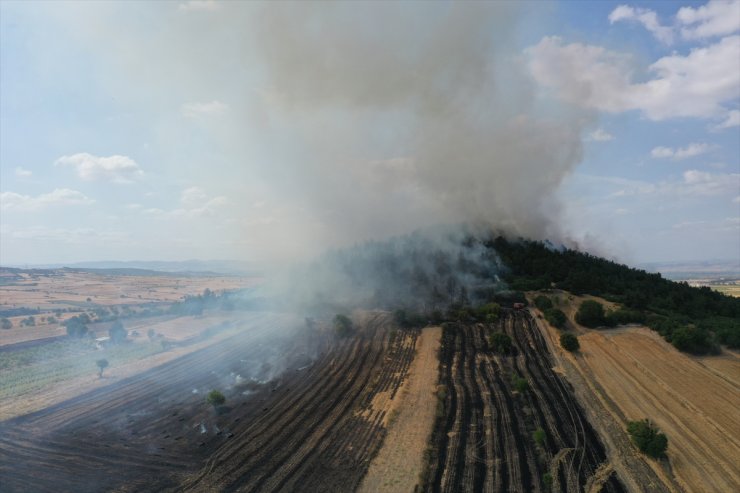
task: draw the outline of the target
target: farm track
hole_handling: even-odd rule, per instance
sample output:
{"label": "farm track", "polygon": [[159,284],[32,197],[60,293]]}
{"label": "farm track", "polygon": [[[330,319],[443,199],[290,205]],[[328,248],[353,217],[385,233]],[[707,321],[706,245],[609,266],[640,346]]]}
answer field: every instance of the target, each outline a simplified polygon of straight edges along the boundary
{"label": "farm track", "polygon": [[[332,342],[325,335],[293,333],[282,342],[279,351],[287,366],[283,374],[243,396],[240,388],[226,392],[228,411],[217,415],[203,403],[203,393],[212,388],[223,388],[230,371],[239,373],[240,361],[259,360],[268,348],[261,343],[274,332],[281,321],[267,318],[243,335],[236,336],[120,382],[29,415],[0,423],[0,475],[3,492],[122,491],[344,491],[356,488],[385,436],[386,408],[375,403],[379,397],[392,398],[404,380],[413,356],[417,332],[402,332],[390,339],[388,315],[372,312],[359,327],[356,336]],[[305,355],[306,348],[312,348],[319,355],[312,361]]]}
{"label": "farm track", "polygon": [[[442,368],[441,383],[448,390],[444,403],[445,415],[437,421],[434,437],[435,450],[425,490],[433,492],[548,492],[543,482],[544,473],[552,472],[554,492],[582,492],[606,460],[605,451],[575,400],[571,390],[560,376],[552,370],[553,364],[544,339],[528,314],[519,312],[506,312],[495,328],[510,335],[514,350],[508,355],[500,355],[493,352],[486,339],[487,325],[458,325],[445,328],[440,354]],[[599,482],[604,492],[620,492],[625,490],[612,473],[607,479]],[[515,391],[512,380],[518,376],[527,380],[530,388],[523,392]],[[539,428],[545,431],[545,440],[541,447],[534,442],[533,433]]]}

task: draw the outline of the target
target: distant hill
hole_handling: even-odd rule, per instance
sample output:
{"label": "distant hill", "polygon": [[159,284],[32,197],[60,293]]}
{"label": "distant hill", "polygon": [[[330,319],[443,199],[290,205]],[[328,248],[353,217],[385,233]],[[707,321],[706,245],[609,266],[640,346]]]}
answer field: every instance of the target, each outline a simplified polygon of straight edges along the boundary
{"label": "distant hill", "polygon": [[260,271],[255,263],[231,260],[194,260],[180,261],[100,261],[31,265],[23,266],[15,265],[6,267],[30,269],[58,269],[62,268],[79,269],[90,269],[112,271],[111,274],[126,275],[153,275],[150,273],[214,273],[224,275],[259,275]]}
{"label": "distant hill", "polygon": [[665,277],[672,280],[710,279],[736,277],[740,277],[740,260],[709,260],[711,261],[659,262],[645,263],[640,265],[640,267],[650,272],[659,272]]}

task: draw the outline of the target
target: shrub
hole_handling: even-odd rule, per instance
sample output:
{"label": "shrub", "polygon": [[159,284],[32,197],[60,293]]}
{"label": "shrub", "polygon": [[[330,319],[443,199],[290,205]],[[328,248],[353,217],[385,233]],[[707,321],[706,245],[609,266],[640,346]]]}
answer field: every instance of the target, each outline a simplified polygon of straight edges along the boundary
{"label": "shrub", "polygon": [[536,307],[543,312],[553,307],[553,304],[549,297],[542,295],[540,295],[535,298],[534,302]]}
{"label": "shrub", "polygon": [[715,353],[719,352],[714,342],[711,334],[705,329],[690,325],[686,325],[673,330],[669,340],[678,350],[696,354],[700,354]]}
{"label": "shrub", "polygon": [[508,354],[511,350],[512,346],[512,342],[510,337],[505,333],[496,331],[491,333],[490,338],[490,343],[494,351],[499,353]]}
{"label": "shrub", "polygon": [[546,437],[545,431],[541,428],[539,428],[533,433],[533,437],[536,443],[540,446],[544,446],[545,441]]}
{"label": "shrub", "polygon": [[490,302],[483,305],[479,307],[475,310],[476,317],[478,320],[490,323],[496,322],[499,319],[501,308],[499,304],[494,302]]}
{"label": "shrub", "polygon": [[622,325],[632,323],[645,323],[646,318],[643,312],[637,310],[619,309],[607,314],[605,318],[605,325],[611,326]]}
{"label": "shrub", "polygon": [[560,309],[554,308],[550,308],[544,311],[544,315],[547,321],[552,325],[558,328],[562,328],[565,324],[567,319],[565,314]]}
{"label": "shrub", "polygon": [[551,488],[553,483],[553,479],[551,473],[546,473],[544,474],[543,475],[542,480],[545,486],[549,489]]}
{"label": "shrub", "polygon": [[225,396],[218,390],[212,390],[207,394],[206,398],[206,402],[214,407],[214,409],[224,404],[226,400]]}
{"label": "shrub", "polygon": [[573,334],[569,333],[565,333],[560,336],[560,343],[563,348],[570,352],[574,352],[579,350],[580,346],[577,336]]}
{"label": "shrub", "polygon": [[11,320],[8,319],[3,317],[0,321],[0,328],[4,329],[5,330],[11,329],[13,325]]}
{"label": "shrub", "polygon": [[654,458],[659,458],[664,457],[667,449],[668,441],[666,436],[650,423],[648,419],[638,421],[629,421],[627,430],[633,441],[640,451]]}
{"label": "shrub", "polygon": [[594,328],[605,324],[605,319],[603,306],[598,302],[591,300],[587,300],[582,302],[576,315],[576,321],[583,326]]}
{"label": "shrub", "polygon": [[529,388],[529,381],[524,378],[518,377],[517,375],[512,381],[512,383],[515,389],[516,390],[521,393],[527,391]]}

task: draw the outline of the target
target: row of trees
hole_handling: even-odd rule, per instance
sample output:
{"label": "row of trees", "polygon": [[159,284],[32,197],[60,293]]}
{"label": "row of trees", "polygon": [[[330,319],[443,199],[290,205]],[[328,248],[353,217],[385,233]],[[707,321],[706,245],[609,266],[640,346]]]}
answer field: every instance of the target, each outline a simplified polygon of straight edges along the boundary
{"label": "row of trees", "polygon": [[[535,305],[543,314],[548,323],[559,329],[566,329],[567,317],[563,311],[554,307],[551,299],[547,296],[539,295],[534,300]],[[561,346],[568,351],[575,352],[580,349],[580,344],[576,335],[570,332],[566,332],[561,334],[559,339]]]}

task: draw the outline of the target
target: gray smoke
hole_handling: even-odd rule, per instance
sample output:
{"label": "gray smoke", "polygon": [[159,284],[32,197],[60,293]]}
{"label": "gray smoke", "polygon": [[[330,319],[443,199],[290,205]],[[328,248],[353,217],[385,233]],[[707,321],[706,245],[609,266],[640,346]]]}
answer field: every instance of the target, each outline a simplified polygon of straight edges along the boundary
{"label": "gray smoke", "polygon": [[[518,38],[525,11],[530,24],[545,7],[533,9],[516,2],[348,2],[196,3],[86,4],[56,10],[63,23],[126,76],[107,82],[119,97],[131,97],[133,105],[161,105],[163,114],[186,101],[221,101],[229,109],[198,127],[212,143],[214,159],[200,162],[203,185],[230,186],[231,213],[242,216],[223,236],[240,236],[245,257],[276,261],[310,257],[325,249],[401,234],[431,225],[464,223],[495,227],[509,234],[565,241],[556,194],[560,184],[581,158],[581,135],[592,116],[539,97],[526,68],[525,41]],[[194,168],[177,150],[178,139],[193,137],[169,133],[167,121],[159,122],[163,160]],[[252,214],[255,203],[260,204],[260,214]],[[141,17],[157,22],[141,23]]]}
{"label": "gray smoke", "polygon": [[255,46],[266,64],[273,108],[280,118],[296,118],[295,128],[306,153],[287,170],[296,186],[286,189],[317,213],[329,239],[337,243],[387,236],[430,224],[464,222],[491,226],[518,236],[562,239],[555,190],[581,157],[581,132],[587,121],[583,115],[568,114],[554,107],[539,107],[512,40],[521,13],[515,5],[504,3],[426,4],[423,13],[417,5],[384,3],[362,4],[330,4],[272,5],[260,10]]}

